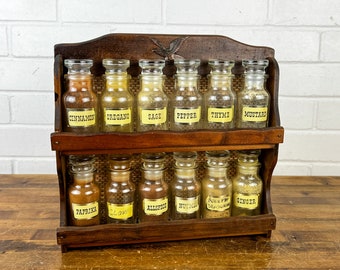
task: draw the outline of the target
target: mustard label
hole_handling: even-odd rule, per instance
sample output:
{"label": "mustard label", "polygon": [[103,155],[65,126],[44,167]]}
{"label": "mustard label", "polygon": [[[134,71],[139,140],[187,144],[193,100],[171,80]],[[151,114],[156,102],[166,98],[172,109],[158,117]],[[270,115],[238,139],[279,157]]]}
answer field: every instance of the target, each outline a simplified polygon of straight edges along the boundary
{"label": "mustard label", "polygon": [[208,108],[208,122],[221,123],[226,123],[231,122],[234,116],[234,106],[233,106],[229,108]]}
{"label": "mustard label", "polygon": [[175,202],[176,210],[178,213],[185,214],[191,214],[197,212],[199,209],[199,196],[194,197],[190,198],[183,198],[175,196]]}
{"label": "mustard label", "polygon": [[168,209],[168,198],[166,197],[159,199],[144,199],[143,202],[143,209],[146,215],[153,215],[157,216],[161,215],[167,211]]}
{"label": "mustard label", "polygon": [[167,119],[167,108],[165,107],[162,109],[142,109],[141,112],[141,118],[142,124],[148,124],[159,125],[165,123]]}
{"label": "mustard label", "polygon": [[207,209],[211,211],[215,211],[220,212],[228,210],[230,207],[230,205],[231,201],[230,196],[213,196],[209,195],[206,199],[206,205]]}
{"label": "mustard label", "polygon": [[114,219],[118,219],[125,220],[132,217],[133,215],[133,202],[126,204],[113,204],[108,202],[107,204],[108,214],[109,217]]}
{"label": "mustard label", "polygon": [[92,126],[96,124],[96,117],[94,108],[90,109],[78,109],[72,110],[74,109],[68,109],[67,111],[68,125],[72,127],[85,127]]}
{"label": "mustard label", "polygon": [[190,124],[199,122],[201,118],[201,106],[200,106],[196,108],[181,109],[177,108],[175,108],[174,117],[174,122],[177,123]]}
{"label": "mustard label", "polygon": [[242,112],[242,121],[255,122],[260,122],[267,121],[268,111],[267,107],[254,107],[244,106]]}
{"label": "mustard label", "polygon": [[96,217],[99,213],[99,205],[97,201],[86,204],[78,204],[72,203],[72,207],[73,213],[74,218],[80,220],[85,220],[90,219]]}
{"label": "mustard label", "polygon": [[243,208],[251,210],[256,209],[259,205],[259,196],[258,194],[244,195],[246,194],[236,193],[234,195],[234,204],[236,207]]}
{"label": "mustard label", "polygon": [[105,124],[108,125],[114,125],[118,126],[130,124],[132,119],[131,114],[131,108],[125,109],[114,109],[104,108],[104,114]]}

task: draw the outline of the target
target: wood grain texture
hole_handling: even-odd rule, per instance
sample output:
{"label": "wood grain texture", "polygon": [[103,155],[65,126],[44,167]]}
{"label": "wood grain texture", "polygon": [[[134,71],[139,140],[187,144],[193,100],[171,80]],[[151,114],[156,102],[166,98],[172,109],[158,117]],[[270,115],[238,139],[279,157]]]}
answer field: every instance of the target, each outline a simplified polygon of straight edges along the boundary
{"label": "wood grain texture", "polygon": [[73,250],[67,253],[61,253],[56,238],[56,229],[59,225],[59,196],[57,175],[0,175],[0,261],[1,269],[339,269],[340,251],[340,177],[273,177],[271,186],[272,206],[277,218],[277,228],[273,231],[271,239],[249,236],[220,238],[205,240],[193,240],[120,246]]}

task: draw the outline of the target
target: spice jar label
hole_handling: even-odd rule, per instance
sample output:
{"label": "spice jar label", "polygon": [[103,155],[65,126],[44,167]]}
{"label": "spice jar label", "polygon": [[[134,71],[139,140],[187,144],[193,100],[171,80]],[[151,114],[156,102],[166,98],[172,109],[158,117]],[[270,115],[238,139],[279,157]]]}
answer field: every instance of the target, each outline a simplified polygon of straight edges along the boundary
{"label": "spice jar label", "polygon": [[243,208],[251,210],[256,209],[259,205],[259,194],[255,194],[247,195],[239,193],[235,193],[234,196],[234,204],[236,207]]}
{"label": "spice jar label", "polygon": [[208,110],[208,122],[219,123],[227,123],[232,121],[234,116],[234,106],[227,108],[219,108],[209,107]]}
{"label": "spice jar label", "polygon": [[181,214],[191,214],[197,212],[199,209],[199,196],[188,198],[183,198],[175,196],[175,202],[176,212],[180,213]]}
{"label": "spice jar label", "polygon": [[208,210],[212,211],[216,211],[220,212],[225,211],[230,208],[230,203],[231,201],[230,196],[214,196],[208,195],[206,199],[206,206]]}
{"label": "spice jar label", "polygon": [[93,107],[92,109],[67,109],[68,123],[70,127],[85,127],[92,126],[96,124],[96,122],[95,111]]}
{"label": "spice jar label", "polygon": [[72,203],[72,207],[74,218],[80,220],[85,220],[90,219],[96,217],[99,213],[99,205],[97,201],[86,204],[78,204]]}
{"label": "spice jar label", "polygon": [[174,121],[175,123],[186,124],[190,124],[199,122],[201,118],[201,106],[200,106],[196,108],[187,108],[183,109],[175,108],[174,117]]}
{"label": "spice jar label", "polygon": [[267,121],[267,107],[254,107],[244,106],[242,112],[242,121],[253,122],[260,122]]}
{"label": "spice jar label", "polygon": [[132,217],[133,215],[133,202],[126,204],[113,204],[108,202],[107,204],[108,212],[109,217],[115,219],[125,220]]}
{"label": "spice jar label", "polygon": [[146,124],[159,125],[165,123],[167,119],[167,108],[165,107],[161,109],[142,109],[141,112],[141,118],[142,124]]}
{"label": "spice jar label", "polygon": [[131,122],[131,108],[125,109],[116,109],[104,108],[105,122],[106,125],[114,125],[118,126],[130,124]]}
{"label": "spice jar label", "polygon": [[161,215],[167,211],[168,209],[168,198],[166,197],[158,199],[144,199],[143,202],[143,209],[146,215],[153,215],[157,216]]}

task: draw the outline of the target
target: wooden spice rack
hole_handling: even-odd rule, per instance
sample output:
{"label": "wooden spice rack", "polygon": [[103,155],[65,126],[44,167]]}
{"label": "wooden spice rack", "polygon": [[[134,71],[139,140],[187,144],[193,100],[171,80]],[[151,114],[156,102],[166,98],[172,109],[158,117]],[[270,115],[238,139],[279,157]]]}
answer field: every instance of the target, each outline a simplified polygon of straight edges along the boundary
{"label": "wooden spice rack", "polygon": [[[196,35],[177,36],[171,35],[122,34],[111,34],[89,41],[73,44],[59,44],[55,46],[54,76],[55,88],[55,132],[51,134],[51,147],[55,150],[60,193],[60,226],[57,230],[57,242],[61,245],[63,253],[72,248],[152,242],[220,237],[242,235],[262,235],[269,237],[276,224],[276,218],[272,211],[270,193],[271,176],[277,162],[279,143],[283,143],[284,129],[280,125],[278,101],[279,68],[272,48],[252,46],[241,43],[224,36]],[[102,77],[104,69],[101,63],[103,58],[123,58],[130,59],[131,65],[128,71],[131,76],[131,91],[136,94],[139,87],[138,77],[139,73],[138,60],[143,58],[150,59],[166,58],[166,66],[164,70],[166,77],[166,91],[171,92],[173,88],[172,76],[175,71],[172,61],[176,57],[183,57],[189,59],[201,59],[200,73],[201,77],[201,92],[206,89],[209,70],[207,60],[213,58],[231,60],[236,62],[234,70],[235,78],[233,82],[234,90],[238,91],[243,84],[241,59],[269,59],[267,89],[271,96],[269,126],[262,129],[204,130],[183,132],[160,131],[137,133],[101,133],[82,135],[63,132],[62,96],[65,91],[64,76],[67,71],[63,64],[64,59],[73,58],[93,58],[94,65],[91,71],[94,75],[94,89],[99,95],[103,87]],[[235,217],[216,219],[178,220],[157,224],[143,223],[123,225],[119,224],[104,224],[86,227],[69,226],[69,215],[67,205],[67,190],[69,182],[66,160],[69,154],[96,154],[99,158],[97,165],[98,175],[105,175],[105,155],[115,153],[128,153],[190,151],[223,150],[262,149],[260,159],[262,166],[260,172],[264,185],[261,215],[248,217]],[[99,177],[95,179],[103,189],[106,180]],[[134,181],[138,183],[138,173],[135,168],[135,177]],[[138,155],[136,155],[134,168],[138,167]],[[230,168],[232,172],[236,168]]]}

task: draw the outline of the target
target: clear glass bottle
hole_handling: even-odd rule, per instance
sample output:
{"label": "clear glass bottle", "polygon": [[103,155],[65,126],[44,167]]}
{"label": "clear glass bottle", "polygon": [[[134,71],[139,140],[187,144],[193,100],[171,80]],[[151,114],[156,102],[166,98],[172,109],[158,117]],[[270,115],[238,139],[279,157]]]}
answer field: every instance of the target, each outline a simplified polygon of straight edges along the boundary
{"label": "clear glass bottle", "polygon": [[126,59],[103,59],[102,64],[106,69],[104,77],[105,77],[105,89],[101,97],[101,130],[104,132],[133,132],[133,97],[129,91],[129,79],[130,77],[127,73],[127,69],[130,65],[130,61]]}
{"label": "clear glass bottle", "polygon": [[63,62],[68,69],[68,72],[66,76],[66,91],[63,95],[63,130],[68,132],[83,133],[92,133],[98,131],[97,110],[97,98],[93,91],[93,78],[90,69],[93,64],[93,60],[89,59],[67,59]]}
{"label": "clear glass bottle", "polygon": [[243,60],[242,64],[245,70],[244,75],[244,86],[242,90],[237,93],[237,128],[263,128],[268,126],[269,113],[270,97],[265,87],[266,77],[265,70],[268,65],[268,60]]}
{"label": "clear glass bottle", "polygon": [[174,152],[173,156],[175,160],[175,169],[174,178],[171,184],[171,188],[172,206],[172,219],[191,219],[200,218],[200,209],[201,187],[201,183],[197,179],[196,174],[197,164],[196,166],[197,152]]}
{"label": "clear glass bottle", "polygon": [[206,165],[206,174],[202,182],[202,218],[222,218],[231,216],[232,182],[227,176],[227,168],[229,156],[229,151],[207,151],[206,154],[207,161]]}
{"label": "clear glass bottle", "polygon": [[135,223],[136,219],[135,202],[135,186],[130,180],[130,168],[131,156],[127,155],[111,155],[109,160],[110,180],[107,185],[105,193],[106,197],[107,207],[107,223]]}
{"label": "clear glass bottle", "polygon": [[259,175],[260,161],[259,163],[258,158],[260,151],[258,150],[250,150],[248,151],[240,151],[238,155],[238,159],[237,174],[233,179],[233,197],[232,212],[232,216],[246,216],[259,215],[261,212],[261,206],[263,186],[262,180]]}
{"label": "clear glass bottle", "polygon": [[143,163],[142,168],[142,180],[139,186],[139,207],[138,216],[140,222],[150,222],[165,221],[169,220],[169,193],[168,184],[164,180],[165,162],[165,153],[147,153],[142,155],[142,159]]}
{"label": "clear glass bottle", "polygon": [[100,223],[100,216],[99,205],[100,191],[98,187],[94,182],[94,156],[69,156],[69,170],[72,180],[72,184],[68,188],[68,198],[70,218],[70,225],[79,226],[85,226],[96,225]]}
{"label": "clear glass bottle", "polygon": [[204,105],[205,113],[204,111],[205,118],[204,123],[204,127],[208,129],[230,129],[235,127],[235,119],[234,115],[235,105],[236,100],[234,91],[232,89],[232,79],[234,76],[231,71],[234,66],[234,61],[220,60],[216,59],[212,59],[208,61],[211,68],[211,72],[209,76],[209,88],[208,92],[204,96]]}
{"label": "clear glass bottle", "polygon": [[165,60],[152,60],[142,59],[139,61],[139,65],[142,69],[140,77],[140,84],[141,88],[138,94],[137,101],[138,118],[137,121],[137,131],[167,130],[168,126],[167,115],[168,99],[167,95],[163,91],[164,80],[162,71],[165,65]]}
{"label": "clear glass bottle", "polygon": [[198,80],[199,82],[198,68],[200,64],[200,60],[196,59],[175,59],[174,63],[177,69],[177,73],[175,76],[175,91],[170,102],[171,106],[170,119],[170,130],[177,131],[195,130],[201,128],[202,120],[202,97],[199,91]]}

